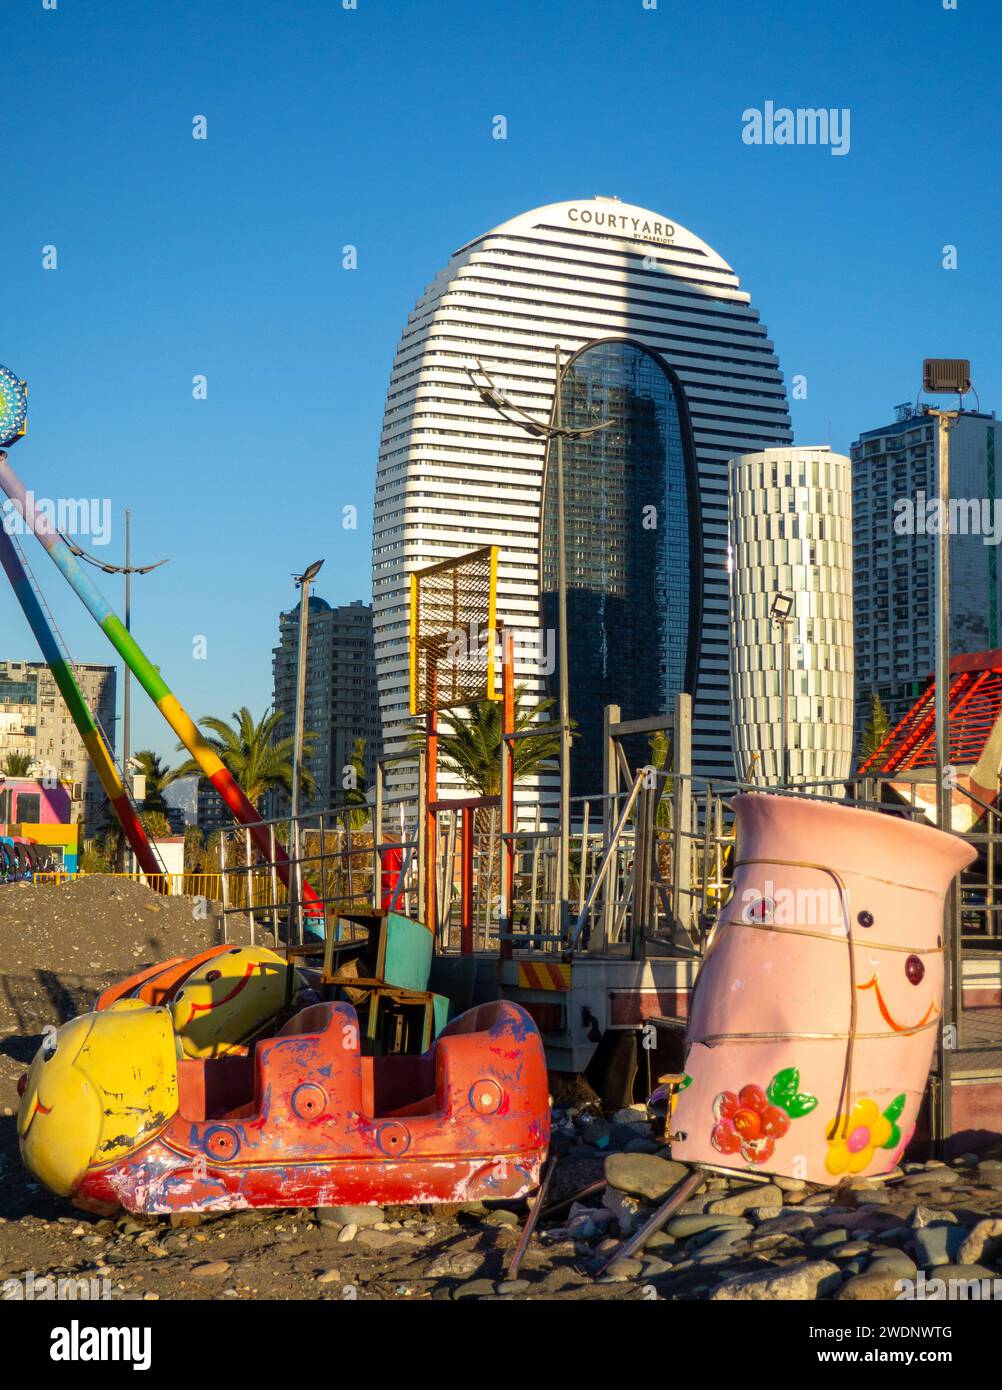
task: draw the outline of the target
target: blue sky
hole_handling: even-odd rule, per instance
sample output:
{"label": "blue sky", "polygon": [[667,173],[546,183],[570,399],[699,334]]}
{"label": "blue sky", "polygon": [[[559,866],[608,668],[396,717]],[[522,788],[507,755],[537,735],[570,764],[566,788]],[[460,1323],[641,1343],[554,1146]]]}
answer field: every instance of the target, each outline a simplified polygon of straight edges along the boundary
{"label": "blue sky", "polygon": [[[512,215],[542,203],[603,193],[653,209],[693,230],[730,260],[766,320],[786,376],[807,375],[808,399],[792,403],[796,441],[841,447],[917,393],[923,355],[970,356],[983,409],[1002,404],[997,248],[1002,220],[997,79],[1002,21],[998,0],[834,0],[660,0],[653,11],[638,0],[365,0],[349,11],[337,0],[88,3],[3,0],[5,195],[0,223],[0,359],[30,381],[29,433],[10,458],[37,496],[110,498],[116,528],[101,555],[121,559],[121,511],[132,508],[135,558],[171,562],[137,584],[133,630],[194,717],[269,704],[278,611],[294,602],[290,574],[325,556],[318,592],[333,603],[369,596],[372,491],[384,395],[398,336],[414,300],[458,245]],[[748,146],[741,139],[743,110],[775,105],[850,108],[851,148],[843,158],[822,147]],[[33,540],[28,555],[76,661],[110,660],[110,648]],[[172,753],[175,741],[141,691],[134,700],[134,744]],[[13,599],[0,607],[0,657],[35,656],[31,636]],[[358,246],[358,270],[343,270],[341,247]],[[341,528],[344,506],[358,507],[358,530]],[[42,269],[42,247],[56,245],[58,269]],[[507,141],[491,138],[496,114],[508,118]],[[207,399],[192,399],[194,375],[207,376]],[[192,140],[194,116],[206,116],[208,139]],[[946,244],[957,246],[957,270],[942,268]],[[107,596],[120,600],[121,581],[100,577]],[[196,636],[205,636],[207,659],[193,659]]]}

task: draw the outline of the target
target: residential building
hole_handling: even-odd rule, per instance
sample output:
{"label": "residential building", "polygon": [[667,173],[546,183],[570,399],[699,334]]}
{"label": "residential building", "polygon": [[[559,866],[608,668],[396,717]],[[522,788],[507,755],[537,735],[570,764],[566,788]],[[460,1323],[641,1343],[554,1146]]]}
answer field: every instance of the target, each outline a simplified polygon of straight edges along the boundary
{"label": "residential building", "polygon": [[[878,695],[893,725],[902,719],[925,689],[935,666],[935,565],[938,518],[938,421],[907,404],[898,407],[895,421],[865,432],[851,446],[853,489],[856,737],[868,720],[871,691]],[[996,502],[1002,475],[996,478],[996,460],[1002,441],[995,414],[965,410],[950,429],[950,476],[952,507],[950,546],[951,587],[950,650],[954,656],[995,649],[1000,645],[999,540],[1002,536],[1002,508]]]}
{"label": "residential building", "polygon": [[[302,811],[316,811],[345,803],[346,773],[357,739],[363,739],[366,784],[373,784],[376,764],[382,753],[382,733],[377,706],[373,646],[372,608],[361,600],[335,607],[315,595],[309,598],[304,729],[315,736],[304,763],[316,781],[316,792],[301,799]],[[298,606],[280,615],[279,645],[273,649],[273,707],[282,713],[275,738],[291,737],[294,731],[300,611]],[[271,800],[271,814],[278,815],[288,812],[288,796],[276,795]]]}
{"label": "residential building", "polygon": [[[24,753],[31,757],[34,776],[54,775],[72,785],[73,796],[71,814],[74,821],[82,820],[89,835],[100,831],[106,818],[106,795],[47,664],[30,661],[0,661],[0,764],[10,752]],[[80,689],[113,752],[115,740],[116,700],[116,668],[110,665],[78,664],[73,667]]]}

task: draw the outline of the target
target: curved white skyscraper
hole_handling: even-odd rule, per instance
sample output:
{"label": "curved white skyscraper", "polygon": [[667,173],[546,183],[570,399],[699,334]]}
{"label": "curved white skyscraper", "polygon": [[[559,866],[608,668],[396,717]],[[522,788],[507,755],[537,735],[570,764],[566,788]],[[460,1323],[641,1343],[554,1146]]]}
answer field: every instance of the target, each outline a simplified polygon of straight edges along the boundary
{"label": "curved white skyscraper", "polygon": [[[766,785],[778,785],[782,776],[783,712],[781,693],[785,642],[787,691],[786,742],[791,783],[847,778],[852,772],[853,695],[852,490],[850,459],[823,447],[791,447],[746,454],[730,461],[729,486],[731,627],[731,704],[736,772],[739,780]],[[778,596],[780,610],[790,610],[784,623],[777,623],[770,615]]]}
{"label": "curved white skyscraper", "polygon": [[[499,545],[498,614],[521,633],[540,634],[553,548],[549,532],[544,440],[503,419],[471,378],[480,362],[503,395],[544,422],[550,418],[555,386],[555,346],[565,354],[562,399],[565,424],[609,417],[615,425],[586,446],[567,446],[566,477],[571,713],[582,729],[575,748],[575,782],[602,702],[618,702],[625,718],[671,709],[674,688],[683,685],[694,694],[694,766],[700,774],[726,776],[732,771],[728,701],[727,462],[735,453],[790,442],[786,393],[773,345],[732,268],[711,247],[667,217],[607,197],[555,203],[517,216],[461,247],[419,299],[400,338],[388,391],[376,483],[373,549],[373,598],[376,660],[386,751],[399,751],[408,717],[407,576],[412,570],[487,543]],[[542,694],[556,646],[544,633],[534,651],[525,639],[516,646],[516,681]]]}

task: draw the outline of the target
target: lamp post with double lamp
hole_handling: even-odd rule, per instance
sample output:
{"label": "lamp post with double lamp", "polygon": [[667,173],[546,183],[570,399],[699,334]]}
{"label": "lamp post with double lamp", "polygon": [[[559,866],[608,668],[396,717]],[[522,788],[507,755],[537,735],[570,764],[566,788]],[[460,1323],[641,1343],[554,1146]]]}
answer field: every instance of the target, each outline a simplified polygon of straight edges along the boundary
{"label": "lamp post with double lamp", "polygon": [[309,601],[310,586],[325,562],[321,559],[308,566],[302,574],[292,576],[300,592],[300,606],[298,636],[295,719],[294,726],[289,846],[290,856],[288,938],[291,944],[294,934],[294,925],[298,922],[298,940],[302,941],[300,836],[298,824],[304,736]]}
{"label": "lamp post with double lamp", "polygon": [[[103,561],[90,554],[67,537],[62,537],[73,554],[110,575],[122,574],[125,582],[124,609],[124,623],[126,631],[131,633],[131,601],[132,597],[131,580],[133,575],[144,575],[167,563],[166,559],[146,565],[131,565],[131,511],[125,508],[124,549],[124,564],[120,566]],[[124,667],[122,738],[121,764],[126,782],[136,800],[144,799],[137,792],[134,776],[136,765],[131,755],[131,672],[127,662]],[[133,852],[127,845],[125,851],[129,871],[134,871]]]}
{"label": "lamp post with double lamp", "polygon": [[779,630],[780,643],[780,786],[786,788],[789,783],[788,713],[787,709],[789,673],[787,626],[792,616],[794,601],[793,595],[785,592],[776,592],[773,597],[769,612],[772,625]]}
{"label": "lamp post with double lamp", "polygon": [[[470,379],[483,400],[504,419],[547,441],[547,448],[556,440],[556,469],[558,577],[558,717],[560,737],[560,793],[558,883],[561,936],[569,930],[570,835],[570,730],[567,619],[566,531],[563,446],[565,439],[582,439],[610,427],[615,421],[608,419],[587,427],[565,427],[563,423],[562,388],[566,367],[559,344],[555,344],[555,389],[550,421],[544,424],[502,394],[478,358],[476,374],[468,368]],[[591,340],[576,351],[582,352],[599,340]]]}

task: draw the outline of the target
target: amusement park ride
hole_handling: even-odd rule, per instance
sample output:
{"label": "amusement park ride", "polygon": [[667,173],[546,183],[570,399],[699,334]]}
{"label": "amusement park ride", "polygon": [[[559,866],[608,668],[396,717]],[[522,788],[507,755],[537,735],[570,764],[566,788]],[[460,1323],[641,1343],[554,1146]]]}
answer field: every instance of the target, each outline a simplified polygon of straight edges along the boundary
{"label": "amusement park ride", "polygon": [[[929,1128],[926,1082],[935,1052],[950,1106],[949,1074],[942,1071],[944,1009],[956,1011],[962,971],[943,917],[948,886],[977,853],[965,840],[879,807],[832,796],[696,789],[689,759],[690,697],[680,695],[671,714],[629,721],[607,708],[603,793],[557,829],[515,815],[516,741],[540,730],[516,729],[512,640],[495,615],[497,549],[485,547],[410,576],[410,713],[425,720],[414,791],[388,796],[381,763],[363,835],[353,806],[299,820],[292,866],[272,822],[263,821],[48,520],[34,516],[33,532],[235,815],[242,851],[236,868],[221,845],[221,911],[271,923],[277,947],[228,945],[158,964],[124,981],[45,1041],[22,1080],[18,1124],[24,1163],[47,1186],[87,1208],[156,1212],[353,1203],[420,1203],[528,1196],[539,1185],[549,1143],[548,1069],[579,1072],[601,1061],[607,1099],[667,1087],[665,1139],[694,1172],[669,1200],[677,1206],[710,1169],[795,1176],[830,1187],[848,1173],[878,1176],[892,1169],[917,1126]],[[4,567],[145,873],[155,887],[162,872],[15,546],[2,538]],[[497,796],[451,797],[438,788],[438,713],[484,700],[500,703],[500,776]],[[671,766],[632,769],[622,750],[625,736],[668,731]],[[0,369],[0,446],[24,433],[24,384]],[[0,487],[24,516],[26,491],[0,448]],[[835,903],[831,921],[809,915],[822,903]]]}

